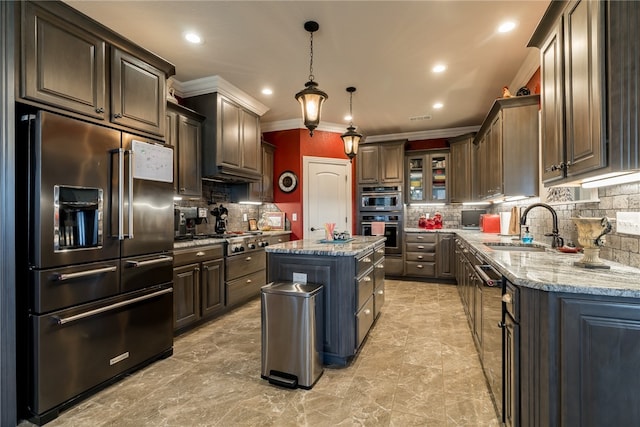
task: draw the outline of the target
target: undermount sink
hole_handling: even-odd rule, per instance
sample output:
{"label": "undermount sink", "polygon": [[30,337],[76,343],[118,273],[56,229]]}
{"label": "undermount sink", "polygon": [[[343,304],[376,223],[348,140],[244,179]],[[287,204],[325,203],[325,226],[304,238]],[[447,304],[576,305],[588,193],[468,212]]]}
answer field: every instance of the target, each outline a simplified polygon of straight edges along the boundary
{"label": "undermount sink", "polygon": [[511,243],[484,243],[484,245],[494,250],[507,251],[514,251],[537,252],[543,252],[547,249],[545,246],[533,244]]}

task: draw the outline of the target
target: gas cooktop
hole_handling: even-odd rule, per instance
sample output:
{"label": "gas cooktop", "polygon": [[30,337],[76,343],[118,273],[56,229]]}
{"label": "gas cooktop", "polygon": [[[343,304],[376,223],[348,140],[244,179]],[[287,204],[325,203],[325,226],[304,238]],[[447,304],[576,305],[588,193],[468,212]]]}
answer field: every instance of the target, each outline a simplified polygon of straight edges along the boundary
{"label": "gas cooktop", "polygon": [[177,241],[194,240],[214,238],[221,239],[229,239],[239,237],[251,236],[263,234],[260,232],[244,232],[240,231],[238,232],[232,232],[220,234],[214,234],[216,233],[209,234],[205,233],[193,234],[188,234],[179,236],[175,236],[174,240]]}

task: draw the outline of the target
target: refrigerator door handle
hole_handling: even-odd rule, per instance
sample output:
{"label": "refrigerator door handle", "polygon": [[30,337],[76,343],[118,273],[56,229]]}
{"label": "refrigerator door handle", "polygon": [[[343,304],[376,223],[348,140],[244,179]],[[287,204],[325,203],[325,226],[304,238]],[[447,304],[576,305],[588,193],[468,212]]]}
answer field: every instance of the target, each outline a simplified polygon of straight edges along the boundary
{"label": "refrigerator door handle", "polygon": [[169,293],[173,292],[173,288],[167,288],[156,292],[131,299],[123,301],[99,308],[68,317],[62,318],[53,315],[53,318],[59,326],[90,317],[122,307]]}
{"label": "refrigerator door handle", "polygon": [[123,151],[120,147],[117,151],[118,153],[118,240],[124,240],[124,216],[123,218],[124,212],[123,200],[124,194],[124,158]]}
{"label": "refrigerator door handle", "polygon": [[142,261],[127,261],[127,264],[132,267],[140,267],[147,266],[160,263],[171,262],[173,261],[173,257],[169,256],[162,256],[160,257],[155,259]]}
{"label": "refrigerator door handle", "polygon": [[134,238],[133,223],[134,223],[133,216],[133,171],[134,153],[132,149],[126,151],[129,155],[128,172],[129,172],[128,189],[128,238],[132,239]]}
{"label": "refrigerator door handle", "polygon": [[107,267],[76,272],[72,273],[58,273],[55,277],[57,281],[71,280],[72,279],[101,274],[111,272],[117,271],[116,265],[111,267]]}

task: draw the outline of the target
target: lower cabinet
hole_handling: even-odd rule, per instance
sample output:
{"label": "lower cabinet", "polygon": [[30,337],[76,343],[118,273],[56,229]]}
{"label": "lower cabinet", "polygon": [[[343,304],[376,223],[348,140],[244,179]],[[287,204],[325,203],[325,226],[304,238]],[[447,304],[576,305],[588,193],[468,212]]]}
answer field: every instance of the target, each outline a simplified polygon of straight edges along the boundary
{"label": "lower cabinet", "polygon": [[385,301],[385,282],[384,284],[385,276],[385,247],[384,244],[374,248],[373,256],[374,262],[374,304],[374,317],[377,318],[380,313]]}
{"label": "lower cabinet", "polygon": [[226,303],[228,307],[239,305],[260,294],[260,290],[262,286],[266,285],[266,255],[263,249],[245,254],[241,253],[227,257],[226,272]]}
{"label": "lower cabinet", "polygon": [[220,244],[210,246],[178,250],[174,251],[174,270],[173,274],[174,290],[174,330],[178,330],[189,326],[203,318],[211,316],[223,310],[225,306],[224,293],[224,246]]}
{"label": "lower cabinet", "polygon": [[429,232],[407,232],[405,235],[405,276],[416,277],[433,278],[454,279],[455,267],[455,254],[454,250],[455,234],[451,233]]}

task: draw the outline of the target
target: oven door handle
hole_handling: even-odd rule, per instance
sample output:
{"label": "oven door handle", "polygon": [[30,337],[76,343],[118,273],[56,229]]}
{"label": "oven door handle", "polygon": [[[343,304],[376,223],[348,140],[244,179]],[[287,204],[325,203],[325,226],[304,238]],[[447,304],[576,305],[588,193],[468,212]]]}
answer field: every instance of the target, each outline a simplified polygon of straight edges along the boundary
{"label": "oven door handle", "polygon": [[110,266],[112,267],[107,267],[76,272],[72,273],[59,273],[54,276],[57,281],[62,281],[74,279],[89,276],[118,271],[116,266]]}
{"label": "oven door handle", "polygon": [[[127,261],[127,265],[128,265],[135,268],[137,267],[141,267],[173,261],[173,257],[169,256],[162,256],[155,259],[142,261]],[[195,255],[199,256],[200,252],[199,252]]]}
{"label": "oven door handle", "polygon": [[156,292],[113,304],[64,318],[61,318],[57,316],[53,316],[53,317],[58,325],[63,325],[97,315],[109,311],[139,302],[157,297],[169,293],[173,292],[173,288],[168,288]]}

